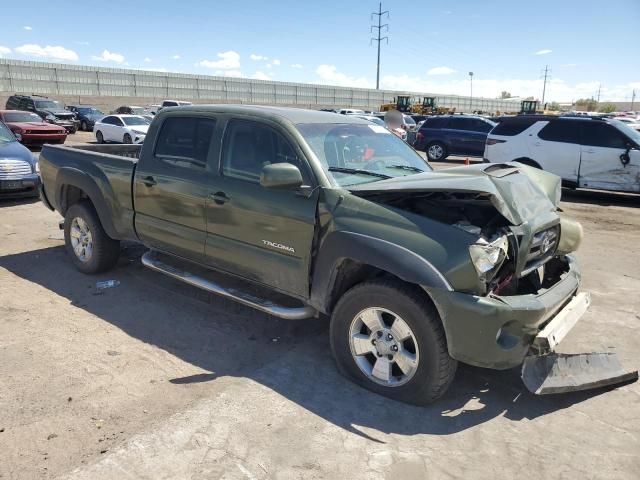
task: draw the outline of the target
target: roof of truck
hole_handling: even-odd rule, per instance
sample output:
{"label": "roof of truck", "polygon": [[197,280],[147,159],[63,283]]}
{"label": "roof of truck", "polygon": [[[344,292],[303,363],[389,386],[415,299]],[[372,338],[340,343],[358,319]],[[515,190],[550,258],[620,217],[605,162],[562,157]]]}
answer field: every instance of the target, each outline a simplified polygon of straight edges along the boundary
{"label": "roof of truck", "polygon": [[178,111],[182,112],[197,111],[204,111],[224,113],[235,113],[255,116],[265,118],[274,118],[285,119],[295,124],[318,123],[352,123],[371,124],[367,120],[360,119],[353,115],[343,115],[330,112],[313,110],[290,107],[281,107],[254,105],[216,104],[209,105],[197,105],[174,107],[166,107],[160,112]]}

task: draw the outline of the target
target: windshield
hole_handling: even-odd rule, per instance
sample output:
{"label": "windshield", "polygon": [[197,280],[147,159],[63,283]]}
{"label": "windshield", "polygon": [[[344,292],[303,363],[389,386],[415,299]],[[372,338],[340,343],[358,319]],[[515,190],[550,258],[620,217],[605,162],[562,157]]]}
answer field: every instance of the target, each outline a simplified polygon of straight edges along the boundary
{"label": "windshield", "polygon": [[77,107],[76,109],[78,113],[80,113],[84,115],[104,115],[104,113],[94,107]]}
{"label": "windshield", "polygon": [[5,122],[36,122],[41,123],[42,121],[41,117],[37,115],[32,113],[22,112],[7,112],[3,114]]}
{"label": "windshield", "polygon": [[56,101],[48,100],[44,101],[36,101],[35,104],[37,109],[50,110],[64,110],[64,106],[60,103]]}
{"label": "windshield", "polygon": [[625,123],[618,120],[611,120],[610,123],[627,136],[631,138],[639,147],[640,145],[640,132],[631,127]]}
{"label": "windshield", "polygon": [[145,109],[142,107],[130,107],[131,110],[134,115],[141,115],[145,113]]}
{"label": "windshield", "polygon": [[16,139],[12,132],[1,122],[0,123],[0,143],[5,143],[9,142],[16,141]]}
{"label": "windshield", "polygon": [[137,117],[133,116],[135,117],[122,117],[123,122],[127,125],[133,126],[138,125],[145,125],[143,126],[149,125],[149,122],[143,117]]}
{"label": "windshield", "polygon": [[325,172],[337,185],[344,186],[381,180],[387,177],[403,176],[432,170],[429,164],[414,150],[384,127],[378,125],[344,124],[316,124],[298,124],[298,129],[320,161]]}

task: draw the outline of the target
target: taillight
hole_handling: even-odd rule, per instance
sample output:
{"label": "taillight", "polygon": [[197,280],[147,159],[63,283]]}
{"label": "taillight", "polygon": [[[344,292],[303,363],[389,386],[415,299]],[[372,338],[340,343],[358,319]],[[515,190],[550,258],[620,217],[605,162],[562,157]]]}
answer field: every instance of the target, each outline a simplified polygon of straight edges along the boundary
{"label": "taillight", "polygon": [[423,134],[420,132],[419,131],[416,135],[416,140],[418,141],[422,141],[424,138],[424,134]]}
{"label": "taillight", "polygon": [[487,146],[495,145],[500,143],[504,143],[507,141],[498,139],[487,138],[486,143]]}

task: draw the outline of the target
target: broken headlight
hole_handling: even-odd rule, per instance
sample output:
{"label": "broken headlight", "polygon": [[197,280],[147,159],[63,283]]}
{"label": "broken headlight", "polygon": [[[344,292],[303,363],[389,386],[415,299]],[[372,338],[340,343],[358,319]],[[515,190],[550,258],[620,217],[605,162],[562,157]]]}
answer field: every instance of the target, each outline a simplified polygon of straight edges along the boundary
{"label": "broken headlight", "polygon": [[508,245],[508,239],[506,235],[498,237],[495,241],[489,242],[482,238],[477,242],[469,247],[470,256],[473,264],[480,278],[484,280],[490,280],[500,267],[507,257]]}

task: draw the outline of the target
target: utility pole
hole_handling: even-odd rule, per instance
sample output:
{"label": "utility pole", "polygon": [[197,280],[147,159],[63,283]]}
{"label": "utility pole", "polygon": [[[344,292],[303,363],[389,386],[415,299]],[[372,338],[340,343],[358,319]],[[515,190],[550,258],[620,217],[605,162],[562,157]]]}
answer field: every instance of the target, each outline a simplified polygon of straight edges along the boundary
{"label": "utility pole", "polygon": [[542,102],[542,108],[544,108],[545,103],[546,85],[549,78],[550,80],[550,71],[548,65],[546,65],[543,73],[544,77],[543,85]]}
{"label": "utility pole", "polygon": [[600,83],[598,88],[597,95],[597,102],[599,105],[600,101],[601,89],[601,85]]}
{"label": "utility pole", "polygon": [[375,28],[377,31],[377,36],[370,39],[377,42],[377,61],[376,84],[376,89],[379,90],[380,64],[381,41],[385,39],[388,45],[388,36],[381,37],[382,29],[385,28],[388,33],[388,24],[381,24],[381,20],[384,14],[389,18],[389,11],[382,11],[381,3],[379,3],[379,11],[371,13],[371,21],[374,15],[378,17],[378,25],[371,25],[370,32],[372,32]]}
{"label": "utility pole", "polygon": [[631,107],[630,111],[635,111],[634,108],[635,99],[636,93],[635,88],[632,92]]}
{"label": "utility pole", "polygon": [[473,110],[473,85],[472,80],[473,82],[473,77],[474,73],[471,71],[469,72],[470,82],[470,112],[474,111]]}

